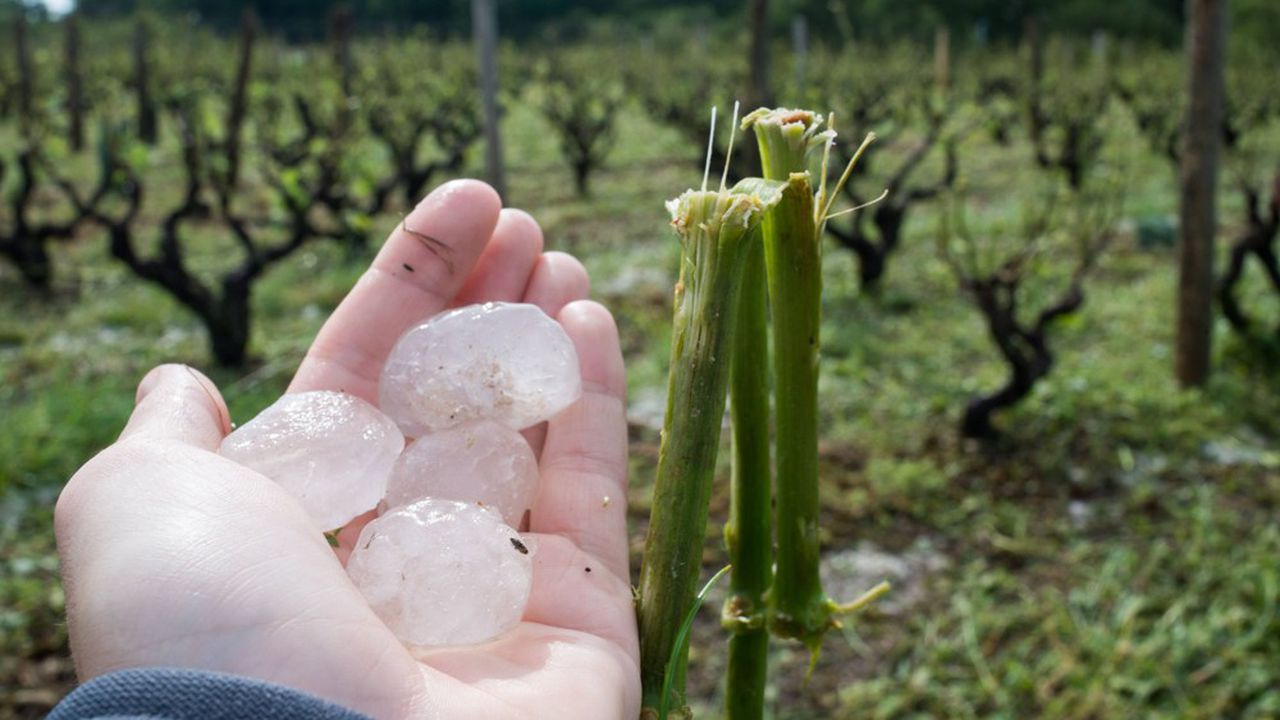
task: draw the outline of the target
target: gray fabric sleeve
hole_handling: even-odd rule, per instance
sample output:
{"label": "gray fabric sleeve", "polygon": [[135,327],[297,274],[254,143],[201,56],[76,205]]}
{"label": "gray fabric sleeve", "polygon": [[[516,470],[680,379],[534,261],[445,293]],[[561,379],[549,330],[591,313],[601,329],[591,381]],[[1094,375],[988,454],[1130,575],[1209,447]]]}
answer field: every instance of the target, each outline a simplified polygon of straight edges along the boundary
{"label": "gray fabric sleeve", "polygon": [[49,720],[239,720],[269,718],[284,720],[370,720],[368,717],[309,694],[281,686],[227,674],[183,669],[147,668],[125,670],[98,677],[79,687],[57,705],[49,716]]}

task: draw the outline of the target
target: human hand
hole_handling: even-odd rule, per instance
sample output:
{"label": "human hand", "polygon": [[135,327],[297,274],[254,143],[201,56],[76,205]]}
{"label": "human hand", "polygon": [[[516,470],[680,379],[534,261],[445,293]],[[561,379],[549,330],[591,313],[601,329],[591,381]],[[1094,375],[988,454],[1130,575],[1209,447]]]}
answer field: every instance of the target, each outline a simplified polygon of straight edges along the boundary
{"label": "human hand", "polygon": [[530,535],[536,540],[532,592],[520,627],[489,644],[412,653],[377,619],[340,564],[358,534],[360,519],[341,533],[336,553],[294,499],[268,479],[215,454],[231,425],[225,405],[211,381],[184,366],[159,366],[139,386],[136,408],[119,440],[76,472],[58,500],[55,517],[73,654],[81,681],[123,668],[167,666],[226,672],[291,686],[379,718],[633,718],[639,714],[638,645],[628,568],[625,503],[627,461],[623,366],[616,328],[604,307],[588,301],[586,271],[569,255],[542,252],[542,232],[526,213],[501,209],[496,192],[477,181],[455,181],[437,188],[395,230],[369,269],[321,329],[288,390],[338,390],[376,403],[380,368],[396,340],[407,328],[449,306],[494,300],[532,302],[560,321],[578,349],[584,397],[528,438],[540,451],[541,487],[531,515]]}

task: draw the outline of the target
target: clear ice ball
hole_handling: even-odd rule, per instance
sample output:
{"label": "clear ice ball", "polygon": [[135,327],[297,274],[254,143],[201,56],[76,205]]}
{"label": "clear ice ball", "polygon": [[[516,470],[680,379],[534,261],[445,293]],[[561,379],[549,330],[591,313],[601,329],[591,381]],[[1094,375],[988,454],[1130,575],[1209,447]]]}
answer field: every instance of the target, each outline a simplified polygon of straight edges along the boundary
{"label": "clear ice ball", "polygon": [[291,493],[324,531],[341,528],[358,515],[375,508],[385,491],[392,467],[404,446],[404,439],[393,421],[360,398],[337,392],[317,391],[287,394],[226,437],[219,450],[221,455],[270,478]]}
{"label": "clear ice ball", "polygon": [[408,437],[421,437],[430,431],[485,417],[518,430],[543,422],[576,401],[582,392],[579,366],[574,345],[561,326],[533,304],[488,303],[462,307],[436,316],[408,331],[397,343],[384,367],[380,383],[380,405]]}
{"label": "clear ice ball", "polygon": [[487,641],[519,624],[529,596],[532,579],[531,552],[517,532],[502,522],[497,515],[473,505],[449,500],[428,499],[391,510],[369,523],[361,532],[346,567],[349,576],[387,626],[407,645],[421,647],[476,644]]}
{"label": "clear ice ball", "polygon": [[382,507],[399,507],[426,498],[448,499],[482,506],[497,512],[509,526],[519,527],[526,511],[531,508],[536,496],[539,478],[537,461],[530,447],[520,433],[491,420],[477,420],[430,433],[413,442],[401,455],[393,468]]}

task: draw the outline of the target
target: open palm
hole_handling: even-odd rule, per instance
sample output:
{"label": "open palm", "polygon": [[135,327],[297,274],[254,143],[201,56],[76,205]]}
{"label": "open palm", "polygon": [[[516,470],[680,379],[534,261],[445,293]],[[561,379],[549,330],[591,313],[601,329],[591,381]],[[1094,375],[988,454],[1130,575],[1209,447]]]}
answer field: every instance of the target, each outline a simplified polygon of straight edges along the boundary
{"label": "open palm", "polygon": [[405,329],[450,305],[496,300],[533,302],[558,319],[578,347],[585,395],[529,439],[540,452],[542,483],[529,528],[536,547],[532,593],[522,624],[491,644],[411,654],[372,612],[341,566],[360,523],[343,531],[336,554],[292,498],[264,477],[214,454],[231,423],[213,383],[183,366],[163,366],[150,373],[139,388],[138,406],[118,441],[90,461],[69,481],[57,504],[56,521],[73,654],[82,680],[123,668],[165,666],[229,672],[291,686],[380,718],[634,718],[639,712],[638,650],[628,571],[625,506],[626,456],[623,367],[615,325],[605,308],[585,300],[588,279],[580,263],[561,253],[543,253],[541,232],[529,215],[501,208],[498,196],[481,182],[456,180],[435,190],[396,229],[370,268],[321,330],[289,389],[343,391],[376,403],[378,377],[385,357]]}

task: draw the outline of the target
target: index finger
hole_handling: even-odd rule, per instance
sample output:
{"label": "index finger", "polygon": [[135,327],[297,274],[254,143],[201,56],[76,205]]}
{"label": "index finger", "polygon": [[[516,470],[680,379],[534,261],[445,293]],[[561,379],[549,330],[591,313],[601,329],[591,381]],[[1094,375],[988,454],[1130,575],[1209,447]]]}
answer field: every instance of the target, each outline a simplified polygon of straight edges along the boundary
{"label": "index finger", "polygon": [[497,225],[501,203],[496,191],[476,179],[446,182],[427,196],[395,229],[367,271],[322,327],[289,387],[289,392],[332,390],[351,394],[377,405],[379,374],[386,358],[401,335],[414,324],[444,309],[463,285]]}

